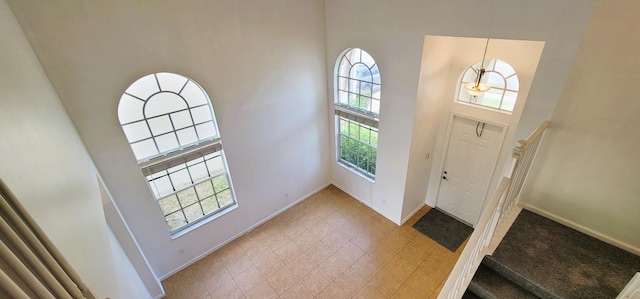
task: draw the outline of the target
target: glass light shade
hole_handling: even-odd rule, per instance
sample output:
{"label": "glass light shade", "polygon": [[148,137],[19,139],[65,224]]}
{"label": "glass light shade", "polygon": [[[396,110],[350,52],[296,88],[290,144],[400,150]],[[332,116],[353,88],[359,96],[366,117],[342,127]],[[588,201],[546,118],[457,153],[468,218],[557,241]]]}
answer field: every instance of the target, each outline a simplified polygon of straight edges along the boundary
{"label": "glass light shade", "polygon": [[464,83],[464,87],[471,95],[476,96],[482,95],[482,94],[490,89],[492,87],[486,84],[482,83],[475,84],[477,83],[475,82]]}

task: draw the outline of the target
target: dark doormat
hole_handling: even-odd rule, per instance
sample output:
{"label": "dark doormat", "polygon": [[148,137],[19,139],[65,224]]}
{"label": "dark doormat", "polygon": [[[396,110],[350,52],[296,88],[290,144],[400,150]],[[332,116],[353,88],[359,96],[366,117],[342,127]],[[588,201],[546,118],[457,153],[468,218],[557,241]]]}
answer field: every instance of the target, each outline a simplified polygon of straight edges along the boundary
{"label": "dark doormat", "polygon": [[436,209],[431,209],[413,225],[413,228],[430,238],[454,253],[457,249],[473,231],[473,228],[455,219]]}

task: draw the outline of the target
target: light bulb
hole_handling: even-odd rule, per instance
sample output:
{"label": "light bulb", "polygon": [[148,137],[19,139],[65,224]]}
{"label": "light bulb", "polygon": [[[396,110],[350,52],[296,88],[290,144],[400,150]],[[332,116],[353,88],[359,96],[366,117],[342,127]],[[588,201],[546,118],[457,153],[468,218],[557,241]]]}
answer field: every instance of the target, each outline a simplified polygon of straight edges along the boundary
{"label": "light bulb", "polygon": [[482,94],[492,88],[488,85],[483,83],[477,83],[477,86],[475,82],[464,83],[464,87],[471,95],[476,96],[482,95]]}

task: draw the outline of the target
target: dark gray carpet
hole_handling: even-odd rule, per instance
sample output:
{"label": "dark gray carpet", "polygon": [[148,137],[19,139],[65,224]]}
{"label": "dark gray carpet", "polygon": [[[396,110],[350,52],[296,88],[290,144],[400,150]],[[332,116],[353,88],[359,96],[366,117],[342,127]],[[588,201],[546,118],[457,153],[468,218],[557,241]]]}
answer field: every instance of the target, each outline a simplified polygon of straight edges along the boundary
{"label": "dark gray carpet", "polygon": [[483,299],[474,293],[469,291],[468,291],[467,291],[463,294],[462,299]]}
{"label": "dark gray carpet", "polygon": [[413,228],[430,238],[454,253],[457,249],[473,231],[473,229],[465,224],[451,217],[436,209],[431,209],[413,225]]}
{"label": "dark gray carpet", "polygon": [[484,264],[481,264],[474,276],[469,286],[470,291],[482,298],[508,298],[529,299],[546,298],[543,296],[539,297],[535,295],[511,281],[504,276],[496,272]]}
{"label": "dark gray carpet", "polygon": [[512,270],[533,283],[541,286],[559,298],[615,298],[636,272],[640,271],[640,257],[586,235],[531,212],[523,210],[493,255],[489,258],[498,263],[506,269]]}
{"label": "dark gray carpet", "polygon": [[[510,284],[514,284],[526,290],[539,298],[550,299],[564,299],[557,295],[535,281],[528,277],[524,276],[515,270],[504,264],[496,260],[491,256],[485,256],[482,262],[482,265],[492,270],[497,275],[501,276],[510,282]],[[493,298],[511,298],[509,297],[505,297],[499,287],[494,293],[496,294]],[[476,279],[475,275],[473,279]]]}

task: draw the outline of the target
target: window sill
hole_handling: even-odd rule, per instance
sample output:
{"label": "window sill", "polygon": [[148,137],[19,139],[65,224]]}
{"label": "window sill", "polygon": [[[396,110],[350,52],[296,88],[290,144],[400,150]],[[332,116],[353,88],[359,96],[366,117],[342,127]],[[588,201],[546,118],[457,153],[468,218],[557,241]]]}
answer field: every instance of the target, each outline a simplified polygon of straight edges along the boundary
{"label": "window sill", "polygon": [[362,171],[361,171],[347,163],[344,162],[340,160],[336,162],[339,165],[362,178],[372,183],[375,183],[375,177],[371,177],[362,173]]}
{"label": "window sill", "polygon": [[489,106],[485,106],[480,104],[467,102],[456,100],[455,103],[462,105],[468,106],[481,109],[484,110],[498,113],[506,115],[512,115],[513,113],[512,111],[497,109],[499,108],[494,108]]}
{"label": "window sill", "polygon": [[170,233],[172,239],[176,239],[212,221],[238,208],[238,204],[236,203],[221,211],[201,220],[196,223],[174,233]]}

